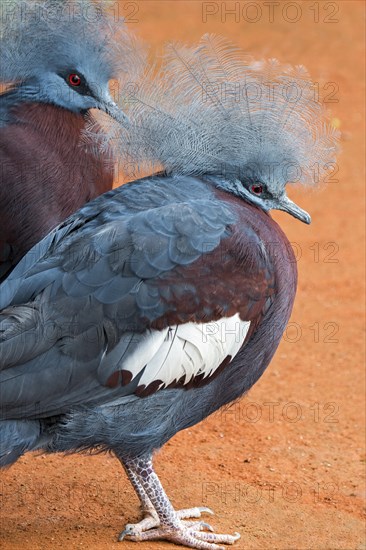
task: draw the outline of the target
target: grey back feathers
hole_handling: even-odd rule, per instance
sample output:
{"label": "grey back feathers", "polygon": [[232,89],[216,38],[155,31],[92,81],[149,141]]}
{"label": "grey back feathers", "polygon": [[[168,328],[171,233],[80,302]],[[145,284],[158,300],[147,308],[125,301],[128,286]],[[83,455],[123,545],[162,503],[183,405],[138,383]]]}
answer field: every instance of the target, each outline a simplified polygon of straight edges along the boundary
{"label": "grey back feathers", "polygon": [[321,175],[326,172],[328,163],[335,160],[337,133],[329,124],[315,90],[304,67],[283,66],[276,60],[256,61],[245,55],[223,38],[206,34],[196,47],[168,45],[161,67],[146,67],[142,78],[130,87],[128,95],[121,97],[121,104],[129,117],[131,125],[127,130],[112,126],[109,137],[114,139],[123,163],[135,167],[133,177],[152,169],[163,169],[170,173],[197,175],[214,174],[236,179],[249,178],[264,181],[274,195],[280,193],[286,183],[296,181],[309,184],[315,181],[314,174],[318,166]]}

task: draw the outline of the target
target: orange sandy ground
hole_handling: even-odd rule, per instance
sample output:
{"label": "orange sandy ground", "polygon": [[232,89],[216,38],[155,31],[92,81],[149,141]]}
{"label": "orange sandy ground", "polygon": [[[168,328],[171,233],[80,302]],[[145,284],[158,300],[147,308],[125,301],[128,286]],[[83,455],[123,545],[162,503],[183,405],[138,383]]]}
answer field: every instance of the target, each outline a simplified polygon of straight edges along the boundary
{"label": "orange sandy ground", "polygon": [[[175,39],[191,42],[206,32],[217,32],[230,37],[256,56],[276,57],[285,62],[306,65],[315,81],[336,83],[336,101],[329,106],[341,125],[343,152],[339,159],[339,181],[320,192],[289,191],[293,198],[312,214],[313,222],[310,228],[285,215],[274,214],[298,250],[299,288],[290,328],[270,367],[249,395],[228,412],[217,414],[194,428],[178,434],[156,457],[157,471],[175,506],[208,505],[217,512],[212,522],[219,532],[240,532],[243,538],[234,546],[238,549],[363,549],[364,545],[364,393],[363,353],[364,349],[363,239],[364,175],[362,170],[364,145],[363,110],[364,76],[363,72],[364,2],[294,2],[303,12],[297,23],[287,22],[281,12],[286,3],[280,3],[272,23],[268,21],[268,7],[262,2],[254,2],[263,12],[257,23],[247,23],[242,15],[237,23],[232,15],[221,21],[219,13],[202,22],[202,3],[197,1],[119,2],[122,10],[138,21],[132,24],[145,39],[159,48],[164,40]],[[2,550],[21,549],[81,548],[134,550],[138,547],[132,542],[116,543],[116,536],[125,523],[139,519],[138,502],[117,461],[111,456],[27,456],[1,475],[1,546]],[[140,548],[167,549],[175,547],[167,542],[142,543]],[[319,9],[319,22],[313,22],[317,5]],[[232,8],[235,2],[226,2],[226,9]],[[246,2],[240,2],[240,8],[249,9]],[[294,13],[289,7],[288,18],[294,18]],[[211,4],[220,8],[220,2]]]}

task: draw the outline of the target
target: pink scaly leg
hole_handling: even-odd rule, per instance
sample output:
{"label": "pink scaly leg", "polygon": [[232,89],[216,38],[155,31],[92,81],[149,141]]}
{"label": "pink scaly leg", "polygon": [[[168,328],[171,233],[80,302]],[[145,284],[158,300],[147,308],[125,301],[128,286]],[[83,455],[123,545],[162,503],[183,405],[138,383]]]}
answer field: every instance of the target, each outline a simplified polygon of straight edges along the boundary
{"label": "pink scaly leg", "polygon": [[184,521],[185,518],[199,518],[202,512],[214,513],[209,509],[204,507],[199,507],[177,511],[176,512],[172,506],[154,470],[151,458],[141,458],[127,461],[120,459],[133,486],[140,500],[144,517],[138,524],[128,524],[118,539],[122,541],[125,537],[133,541],[142,541],[163,539],[192,548],[203,550],[225,550],[217,544],[232,544],[241,536],[237,533],[233,535],[221,535],[210,532],[203,532],[204,529],[212,531],[211,526],[203,522]]}

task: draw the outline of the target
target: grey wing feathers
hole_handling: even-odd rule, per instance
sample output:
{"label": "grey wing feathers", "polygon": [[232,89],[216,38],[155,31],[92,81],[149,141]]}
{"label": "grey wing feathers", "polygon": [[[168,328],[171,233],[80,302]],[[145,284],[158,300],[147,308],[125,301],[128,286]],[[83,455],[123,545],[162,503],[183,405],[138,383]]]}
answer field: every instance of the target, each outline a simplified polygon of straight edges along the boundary
{"label": "grey wing feathers", "polygon": [[[169,204],[145,210],[132,212],[122,204],[121,209],[114,211],[114,217],[109,211],[106,223],[103,208],[99,216],[84,215],[82,208],[79,217],[72,217],[69,222],[60,226],[31,250],[0,288],[0,308],[23,303],[31,300],[48,285],[52,285],[52,298],[58,293],[75,298],[81,298],[91,295],[104,304],[120,302],[122,296],[134,295],[136,303],[139,295],[147,298],[146,309],[150,309],[154,290],[145,288],[145,281],[180,264],[192,262],[203,253],[214,249],[227,231],[227,227],[234,222],[234,216],[227,207],[210,197]],[[137,192],[141,183],[135,185]]]}
{"label": "grey wing feathers", "polygon": [[[144,216],[153,216],[152,224],[156,224],[156,233],[163,228],[158,216],[147,213],[156,209],[182,203],[188,195],[192,202],[203,200],[202,206],[205,210],[203,219],[209,224],[206,231],[222,231],[221,217],[218,222],[214,219],[218,209],[224,213],[223,223],[231,223],[232,218],[225,207],[216,202],[214,210],[210,205],[214,198],[212,191],[198,179],[186,176],[173,176],[169,178],[161,177],[145,178],[106,193],[87,204],[33,247],[12,272],[0,287],[0,310],[11,304],[21,304],[31,299],[48,284],[60,278],[61,265],[66,272],[80,270],[82,264],[88,271],[93,264],[93,279],[97,272],[96,263],[103,256],[107,254],[113,268],[118,270],[119,262],[123,263],[125,257],[129,254],[127,244],[124,240],[117,241],[126,226],[120,221],[130,220],[139,213],[144,213],[139,220],[130,222],[141,229],[144,224]],[[172,227],[173,233],[186,225],[182,219],[176,230]],[[100,271],[104,272],[107,266],[100,264]],[[190,237],[193,244],[195,237],[195,230]],[[187,230],[192,227],[193,219],[191,225],[187,224]],[[156,234],[149,240],[154,241]],[[174,223],[179,223],[177,218]]]}
{"label": "grey wing feathers", "polygon": [[[126,188],[126,203],[122,202],[119,210],[114,202],[114,214],[99,207],[99,220],[92,203],[78,215],[74,216],[35,247],[20,263],[0,288],[0,294],[6,309],[0,312],[0,375],[3,407],[12,418],[25,413],[29,416],[36,403],[40,414],[55,414],[79,403],[103,402],[115,392],[117,396],[133,393],[139,377],[124,388],[113,390],[105,386],[110,374],[123,367],[123,361],[143,343],[150,322],[164,314],[165,307],[158,290],[152,283],[156,277],[180,264],[194,262],[204,251],[213,250],[227,233],[229,225],[234,222],[234,216],[228,208],[211,197],[140,210],[134,201],[129,205],[132,191]],[[105,213],[109,221],[103,224]],[[117,203],[123,195],[121,190]]]}

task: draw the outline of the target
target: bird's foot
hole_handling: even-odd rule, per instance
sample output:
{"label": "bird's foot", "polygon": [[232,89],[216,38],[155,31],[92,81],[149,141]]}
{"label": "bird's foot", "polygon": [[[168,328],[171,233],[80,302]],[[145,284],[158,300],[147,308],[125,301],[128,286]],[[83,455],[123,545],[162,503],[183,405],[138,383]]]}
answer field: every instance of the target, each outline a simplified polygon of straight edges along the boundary
{"label": "bird's foot", "polygon": [[[127,524],[124,529],[120,534],[118,540],[121,541],[127,536],[138,536],[142,533],[152,529],[160,527],[160,521],[158,515],[154,509],[149,507],[148,509],[143,510],[143,518],[140,522],[133,524]],[[184,509],[176,511],[176,515],[177,517],[185,527],[191,527],[195,526],[197,530],[204,530],[213,531],[213,528],[207,523],[203,522],[184,521],[193,518],[200,518],[202,513],[214,514],[212,510],[206,507],[196,507],[188,509]]]}
{"label": "bird's foot", "polygon": [[119,542],[125,538],[131,541],[138,542],[156,540],[165,540],[194,549],[203,550],[225,550],[220,544],[232,545],[241,537],[237,532],[233,535],[215,534],[212,527],[208,524],[202,521],[186,521],[187,518],[197,518],[201,517],[201,512],[213,513],[210,509],[202,507],[187,509],[176,511],[174,521],[169,520],[166,524],[161,524],[157,515],[148,513],[138,524],[127,524],[124,530],[119,537]]}
{"label": "bird's foot", "polygon": [[203,512],[214,514],[208,507],[198,507],[175,511],[168,498],[153,468],[151,457],[139,458],[131,460],[120,459],[134,488],[141,502],[144,517],[138,524],[127,524],[124,530],[119,536],[119,540],[127,539],[136,542],[156,540],[165,540],[188,547],[200,550],[225,550],[220,544],[233,544],[241,537],[237,532],[233,535],[215,534],[212,527],[203,521],[192,521],[192,518],[200,518]]}
{"label": "bird's foot", "polygon": [[130,536],[138,536],[144,532],[159,526],[160,525],[160,521],[157,514],[154,510],[148,510],[143,512],[143,519],[137,523],[132,523],[126,524],[124,530],[119,534],[118,541],[122,541],[125,537]]}

